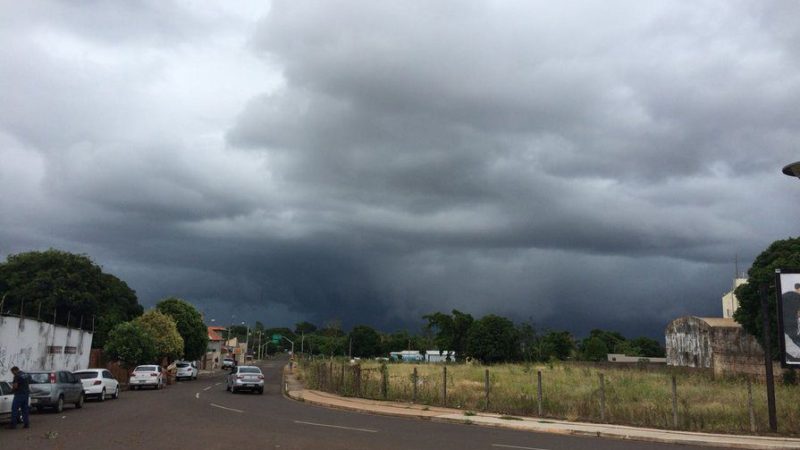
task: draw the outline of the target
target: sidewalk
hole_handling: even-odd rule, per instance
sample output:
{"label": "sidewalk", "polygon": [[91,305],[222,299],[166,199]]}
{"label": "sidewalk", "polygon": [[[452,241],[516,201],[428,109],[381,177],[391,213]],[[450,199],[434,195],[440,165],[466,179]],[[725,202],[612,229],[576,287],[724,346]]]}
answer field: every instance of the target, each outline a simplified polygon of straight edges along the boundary
{"label": "sidewalk", "polygon": [[462,410],[406,403],[372,400],[339,396],[324,392],[306,389],[288,370],[284,369],[284,393],[290,398],[316,405],[375,414],[408,417],[447,422],[497,427],[534,432],[576,435],[676,444],[699,445],[727,448],[748,449],[800,449],[800,439],[773,437],[733,435],[689,432],[634,427],[617,425],[573,422],[546,419],[509,417],[488,413],[478,413],[468,416]]}

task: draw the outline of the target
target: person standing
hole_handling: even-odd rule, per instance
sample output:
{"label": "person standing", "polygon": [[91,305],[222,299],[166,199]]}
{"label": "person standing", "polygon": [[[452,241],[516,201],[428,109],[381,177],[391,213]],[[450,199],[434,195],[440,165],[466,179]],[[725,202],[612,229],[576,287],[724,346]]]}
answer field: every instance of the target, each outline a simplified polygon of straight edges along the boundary
{"label": "person standing", "polygon": [[13,395],[11,417],[11,424],[9,428],[14,429],[21,419],[24,428],[29,428],[29,401],[30,393],[27,375],[16,366],[11,368],[13,376],[12,389]]}

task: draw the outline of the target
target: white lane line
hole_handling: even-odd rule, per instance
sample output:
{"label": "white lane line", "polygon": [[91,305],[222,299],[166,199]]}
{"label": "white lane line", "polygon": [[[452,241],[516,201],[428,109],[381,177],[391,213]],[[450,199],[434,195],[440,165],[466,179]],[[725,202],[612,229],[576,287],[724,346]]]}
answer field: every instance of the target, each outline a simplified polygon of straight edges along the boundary
{"label": "white lane line", "polygon": [[363,432],[376,433],[379,431],[375,430],[360,428],[349,427],[324,424],[310,422],[300,421],[295,420],[294,423],[298,424],[302,424],[316,426],[332,428]]}
{"label": "white lane line", "polygon": [[202,390],[207,391],[213,387],[214,386],[209,386],[205,388]]}
{"label": "white lane line", "polygon": [[210,403],[210,406],[226,410],[239,413],[243,413],[245,411],[232,408],[230,408],[219,405],[212,403]]}
{"label": "white lane line", "polygon": [[218,386],[222,384],[221,382],[218,382],[214,384],[216,385],[214,386]]}
{"label": "white lane line", "polygon": [[545,449],[536,447],[514,446],[516,445],[495,444],[492,444],[492,447],[507,448],[515,449],[530,450],[547,450],[549,449]]}
{"label": "white lane line", "polygon": [[200,394],[198,391],[195,395],[196,399],[199,399],[200,398]]}

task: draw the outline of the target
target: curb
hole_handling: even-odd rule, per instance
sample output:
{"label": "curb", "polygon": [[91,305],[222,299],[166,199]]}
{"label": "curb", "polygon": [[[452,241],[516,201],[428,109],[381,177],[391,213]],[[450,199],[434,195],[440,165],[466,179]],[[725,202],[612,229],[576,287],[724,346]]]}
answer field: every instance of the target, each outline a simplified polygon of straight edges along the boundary
{"label": "curb", "polygon": [[[515,423],[503,423],[491,422],[497,417],[489,416],[464,416],[464,418],[447,417],[443,414],[435,415],[421,414],[413,408],[404,409],[409,413],[402,413],[379,409],[357,404],[349,405],[335,404],[316,399],[307,399],[303,394],[307,389],[293,390],[288,389],[287,373],[284,369],[282,373],[282,392],[284,397],[292,400],[329,408],[377,415],[408,418],[438,422],[506,429],[520,431],[633,441],[738,449],[751,449],[755,450],[800,449],[800,439],[760,436],[746,436],[676,431],[652,429],[653,435],[645,435],[650,429],[619,425],[610,425],[586,424],[562,421],[551,421],[566,426],[592,426],[605,429],[595,431],[554,427],[533,428]],[[627,433],[626,429],[636,433]]]}

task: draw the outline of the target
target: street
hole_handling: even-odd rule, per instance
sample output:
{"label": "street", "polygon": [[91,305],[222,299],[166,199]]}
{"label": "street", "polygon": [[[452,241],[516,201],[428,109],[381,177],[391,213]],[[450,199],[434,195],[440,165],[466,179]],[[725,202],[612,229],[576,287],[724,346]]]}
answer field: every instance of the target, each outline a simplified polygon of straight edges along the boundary
{"label": "street", "polygon": [[185,449],[432,449],[440,450],[457,449],[603,450],[632,449],[642,450],[687,449],[685,445],[671,445],[632,441],[532,433],[465,425],[355,413],[313,406],[284,398],[281,393],[281,370],[286,361],[268,361],[262,365],[267,383],[263,395],[244,393],[231,394],[225,390],[225,372],[202,376],[196,381],[180,382],[161,390],[124,391],[120,399],[103,402],[87,402],[81,411],[68,406],[61,415],[48,411],[31,414],[31,429],[0,430],[0,446],[3,450],[16,449],[106,449],[110,448]]}

